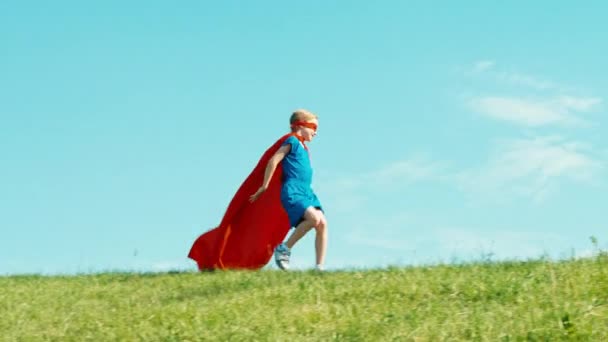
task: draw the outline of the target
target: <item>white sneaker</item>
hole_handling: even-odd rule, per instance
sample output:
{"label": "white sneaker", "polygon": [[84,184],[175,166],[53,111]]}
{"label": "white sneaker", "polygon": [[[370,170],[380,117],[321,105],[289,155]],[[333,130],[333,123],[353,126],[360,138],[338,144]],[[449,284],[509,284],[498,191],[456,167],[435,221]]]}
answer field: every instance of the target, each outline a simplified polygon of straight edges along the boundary
{"label": "white sneaker", "polygon": [[325,269],[323,265],[317,264],[315,268],[316,271],[323,272]]}
{"label": "white sneaker", "polygon": [[288,270],[289,268],[290,251],[288,247],[283,243],[282,243],[276,247],[274,252],[275,260],[276,263],[279,268],[283,270]]}

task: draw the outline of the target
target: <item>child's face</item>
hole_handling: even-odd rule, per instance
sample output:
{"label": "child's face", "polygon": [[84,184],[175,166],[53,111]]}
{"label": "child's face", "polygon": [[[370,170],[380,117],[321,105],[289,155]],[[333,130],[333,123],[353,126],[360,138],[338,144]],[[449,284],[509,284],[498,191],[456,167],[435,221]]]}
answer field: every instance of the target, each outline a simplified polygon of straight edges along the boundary
{"label": "child's face", "polygon": [[309,120],[305,121],[310,125],[305,126],[301,126],[301,136],[307,141],[312,141],[312,140],[317,134],[318,120],[316,119],[311,119],[313,120]]}

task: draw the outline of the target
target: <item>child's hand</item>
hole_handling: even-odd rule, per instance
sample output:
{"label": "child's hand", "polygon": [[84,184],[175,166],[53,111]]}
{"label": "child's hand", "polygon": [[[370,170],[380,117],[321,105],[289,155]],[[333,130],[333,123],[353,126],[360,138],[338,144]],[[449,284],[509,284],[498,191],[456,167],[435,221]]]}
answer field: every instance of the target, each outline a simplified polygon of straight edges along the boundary
{"label": "child's hand", "polygon": [[254,193],[254,194],[250,196],[250,202],[254,202],[266,189],[266,187],[262,186]]}

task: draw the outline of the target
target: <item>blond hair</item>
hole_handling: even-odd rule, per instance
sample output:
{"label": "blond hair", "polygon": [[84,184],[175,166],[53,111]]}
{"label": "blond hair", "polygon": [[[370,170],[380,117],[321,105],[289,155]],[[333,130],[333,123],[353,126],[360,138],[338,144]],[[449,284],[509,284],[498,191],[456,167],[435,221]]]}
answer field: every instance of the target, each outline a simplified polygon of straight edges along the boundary
{"label": "blond hair", "polygon": [[293,125],[295,122],[300,121],[307,121],[315,119],[318,119],[318,116],[311,112],[307,110],[303,109],[296,109],[292,114],[290,118],[290,125]]}

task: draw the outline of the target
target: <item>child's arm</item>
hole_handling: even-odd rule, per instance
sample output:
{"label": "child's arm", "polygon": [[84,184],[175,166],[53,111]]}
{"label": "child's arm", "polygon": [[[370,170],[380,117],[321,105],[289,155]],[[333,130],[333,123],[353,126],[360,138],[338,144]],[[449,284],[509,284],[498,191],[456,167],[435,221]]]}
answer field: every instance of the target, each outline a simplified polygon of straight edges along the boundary
{"label": "child's arm", "polygon": [[292,145],[285,145],[280,147],[270,159],[267,164],[265,171],[263,183],[259,189],[249,198],[251,202],[255,201],[264,191],[266,191],[270,183],[271,178],[275,171],[277,166],[282,160],[290,151]]}

